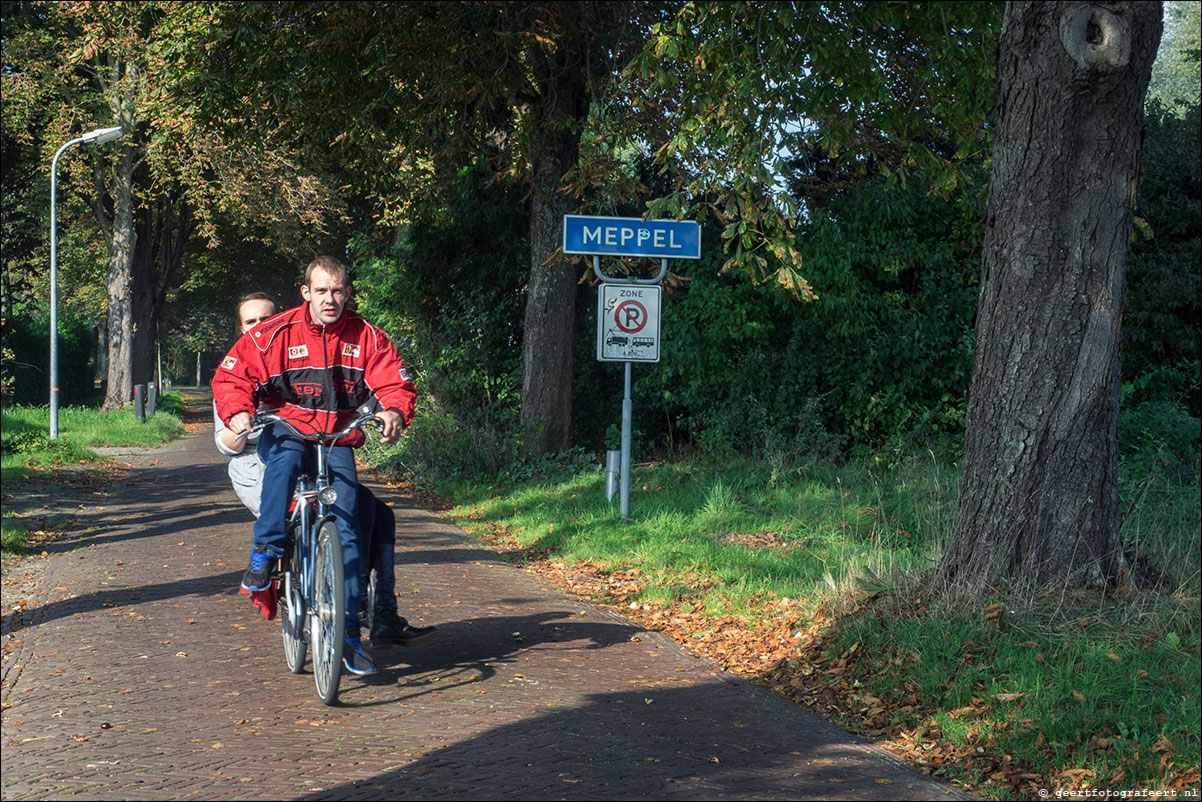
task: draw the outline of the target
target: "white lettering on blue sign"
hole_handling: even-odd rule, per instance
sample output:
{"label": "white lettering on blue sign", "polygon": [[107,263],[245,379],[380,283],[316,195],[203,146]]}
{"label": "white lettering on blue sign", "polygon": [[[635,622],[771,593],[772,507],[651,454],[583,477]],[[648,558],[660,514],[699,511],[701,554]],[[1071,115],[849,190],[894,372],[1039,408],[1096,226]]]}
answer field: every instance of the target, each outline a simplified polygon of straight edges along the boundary
{"label": "white lettering on blue sign", "polygon": [[645,221],[635,218],[625,218],[573,215],[564,215],[563,253],[594,254],[606,254],[624,256],[646,256],[668,258],[700,258],[700,228],[696,222],[663,220]]}

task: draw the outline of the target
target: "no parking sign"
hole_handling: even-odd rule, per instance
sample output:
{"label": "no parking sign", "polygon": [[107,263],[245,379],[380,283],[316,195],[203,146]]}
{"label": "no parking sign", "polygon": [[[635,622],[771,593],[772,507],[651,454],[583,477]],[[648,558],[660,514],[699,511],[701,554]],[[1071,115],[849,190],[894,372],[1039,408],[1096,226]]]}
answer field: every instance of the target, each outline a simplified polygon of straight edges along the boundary
{"label": "no parking sign", "polygon": [[[598,296],[597,360],[625,362],[625,390],[622,407],[621,451],[610,451],[607,457],[607,497],[612,497],[615,483],[620,482],[620,512],[623,520],[629,520],[630,456],[632,410],[631,387],[633,362],[659,362],[661,319],[660,311],[661,290],[658,284],[666,273],[669,258],[700,259],[700,228],[696,222],[574,215],[564,215],[563,254],[591,254],[594,272],[601,281]],[[600,255],[658,258],[662,265],[655,279],[613,278],[601,273]]]}
{"label": "no parking sign", "polygon": [[601,361],[625,361],[658,362],[660,354],[661,324],[660,308],[661,290],[660,286],[614,284],[609,283],[600,285],[598,297],[597,359]]}

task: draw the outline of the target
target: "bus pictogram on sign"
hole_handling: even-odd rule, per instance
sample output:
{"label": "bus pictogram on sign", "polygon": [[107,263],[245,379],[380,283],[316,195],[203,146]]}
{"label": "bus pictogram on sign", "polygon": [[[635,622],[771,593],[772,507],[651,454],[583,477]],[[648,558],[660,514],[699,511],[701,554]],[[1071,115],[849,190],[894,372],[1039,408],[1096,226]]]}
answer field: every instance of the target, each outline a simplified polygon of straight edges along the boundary
{"label": "bus pictogram on sign", "polygon": [[602,361],[628,361],[659,362],[661,288],[655,286],[608,283],[599,286],[598,305],[598,333],[597,358]]}

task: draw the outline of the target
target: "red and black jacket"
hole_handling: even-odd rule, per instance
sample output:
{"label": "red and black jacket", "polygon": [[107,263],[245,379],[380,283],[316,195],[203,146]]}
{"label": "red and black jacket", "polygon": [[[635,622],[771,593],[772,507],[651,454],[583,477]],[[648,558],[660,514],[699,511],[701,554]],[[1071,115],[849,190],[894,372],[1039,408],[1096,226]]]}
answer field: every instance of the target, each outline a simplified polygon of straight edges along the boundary
{"label": "red and black jacket", "polygon": [[[337,432],[347,425],[364,405],[373,412],[391,408],[400,411],[407,426],[412,418],[416,391],[395,348],[385,333],[354,312],[346,310],[336,323],[325,325],[312,323],[307,303],[264,320],[240,338],[218,368],[211,384],[218,415],[227,425],[231,417],[245,410],[253,415],[261,402],[304,432]],[[365,441],[362,433],[357,431],[337,443],[355,448]]]}

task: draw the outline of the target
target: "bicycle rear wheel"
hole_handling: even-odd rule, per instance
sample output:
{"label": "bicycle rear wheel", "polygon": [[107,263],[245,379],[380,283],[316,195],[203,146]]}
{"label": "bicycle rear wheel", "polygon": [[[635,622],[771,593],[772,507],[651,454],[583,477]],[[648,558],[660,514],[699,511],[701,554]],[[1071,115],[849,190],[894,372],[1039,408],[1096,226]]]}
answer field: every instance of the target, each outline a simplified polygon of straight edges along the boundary
{"label": "bicycle rear wheel", "polygon": [[305,612],[304,598],[301,586],[302,578],[296,532],[292,532],[288,539],[287,552],[282,563],[280,587],[280,604],[282,616],[282,632],[286,662],[291,672],[297,674],[302,672],[307,650],[304,634]]}
{"label": "bicycle rear wheel", "polygon": [[327,520],[320,525],[316,540],[314,598],[310,617],[312,654],[314,675],[319,697],[324,704],[331,705],[336,701],[342,666],[345,626],[345,586],[344,567],[340,537],[335,522]]}
{"label": "bicycle rear wheel", "polygon": [[366,637],[370,637],[374,627],[379,580],[378,571],[373,567],[368,573],[368,577],[363,587],[363,601],[360,616],[361,627]]}

